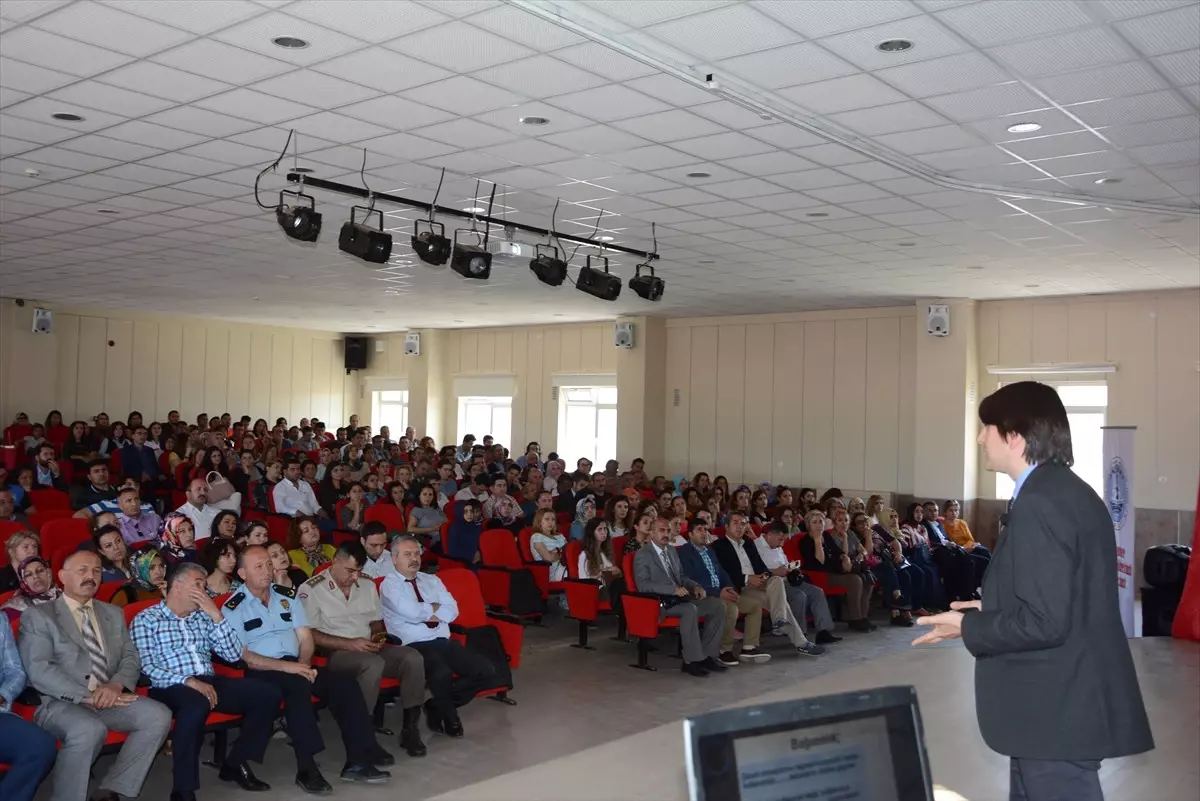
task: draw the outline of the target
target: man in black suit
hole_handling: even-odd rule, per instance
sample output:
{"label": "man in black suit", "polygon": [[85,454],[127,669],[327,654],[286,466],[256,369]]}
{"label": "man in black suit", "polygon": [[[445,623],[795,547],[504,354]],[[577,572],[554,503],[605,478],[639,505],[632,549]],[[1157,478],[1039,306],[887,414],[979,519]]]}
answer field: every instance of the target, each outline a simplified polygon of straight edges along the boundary
{"label": "man in black suit", "polygon": [[989,470],[1007,473],[1016,484],[984,584],[982,601],[955,602],[951,611],[916,621],[934,628],[913,643],[933,643],[960,637],[976,660],[976,703],[981,733],[991,748],[1010,757],[1010,801],[1057,799],[1100,801],[1104,798],[1098,775],[1100,760],[1152,750],[1153,741],[1118,607],[1115,540],[1109,510],[1092,489],[1070,469],[1073,459],[1068,417],[1055,389],[1035,381],[1009,384],[983,400],[978,411],[983,428],[978,438]]}

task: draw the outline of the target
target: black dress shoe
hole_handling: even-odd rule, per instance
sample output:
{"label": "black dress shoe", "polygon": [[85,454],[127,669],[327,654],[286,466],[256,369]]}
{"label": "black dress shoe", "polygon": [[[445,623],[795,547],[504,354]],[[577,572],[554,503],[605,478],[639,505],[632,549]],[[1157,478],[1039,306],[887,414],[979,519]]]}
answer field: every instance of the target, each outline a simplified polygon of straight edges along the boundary
{"label": "black dress shoe", "polygon": [[456,716],[451,720],[447,720],[443,721],[443,733],[453,738],[462,738],[465,733],[461,720]]}
{"label": "black dress shoe", "polygon": [[709,671],[699,662],[691,663],[685,663],[681,667],[682,672],[698,677],[704,677],[709,675]]}
{"label": "black dress shoe", "polygon": [[196,797],[194,793],[182,793],[173,791],[170,795],[170,801],[196,801]]}
{"label": "black dress shoe", "polygon": [[702,667],[710,672],[725,672],[728,668],[712,657],[708,657],[700,663]]}
{"label": "black dress shoe", "polygon": [[403,710],[403,724],[399,739],[399,744],[410,757],[424,757],[427,753],[427,749],[420,736],[420,723],[422,710],[420,706],[415,706]]}
{"label": "black dress shoe", "polygon": [[120,801],[120,796],[116,793],[112,791],[107,791],[99,794],[99,795],[92,797],[91,801]]}
{"label": "black dress shoe", "polygon": [[443,728],[442,717],[439,711],[430,698],[424,705],[426,720],[431,731],[438,733],[443,733]]}
{"label": "black dress shoe", "polygon": [[341,781],[374,784],[388,783],[391,777],[390,773],[365,764],[347,764],[340,774]]}
{"label": "black dress shoe", "polygon": [[257,778],[246,762],[238,765],[227,763],[220,768],[219,775],[219,780],[234,782],[244,790],[252,792],[264,792],[270,790],[270,785]]}
{"label": "black dress shoe", "polygon": [[325,779],[318,769],[314,767],[309,769],[303,769],[297,772],[295,779],[295,783],[306,793],[317,795],[328,795],[332,793],[333,788]]}
{"label": "black dress shoe", "polygon": [[377,744],[373,751],[371,760],[374,765],[387,767],[395,764],[395,759],[394,755],[387,751]]}
{"label": "black dress shoe", "polygon": [[395,734],[394,730],[384,725],[374,726],[374,732],[379,735],[384,736],[394,736]]}
{"label": "black dress shoe", "polygon": [[822,630],[817,633],[815,640],[816,643],[820,645],[824,645],[842,641],[843,638],[833,635],[829,630]]}

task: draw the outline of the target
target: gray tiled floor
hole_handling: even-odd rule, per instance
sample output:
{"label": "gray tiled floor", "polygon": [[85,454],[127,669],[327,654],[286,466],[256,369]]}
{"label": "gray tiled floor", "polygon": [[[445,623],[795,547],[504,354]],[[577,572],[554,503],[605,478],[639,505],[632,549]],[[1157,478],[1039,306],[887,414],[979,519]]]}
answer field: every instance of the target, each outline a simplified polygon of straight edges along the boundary
{"label": "gray tiled floor", "polygon": [[[697,680],[678,673],[678,661],[658,652],[650,662],[661,669],[652,674],[627,667],[635,658],[634,645],[612,641],[614,622],[605,620],[591,638],[595,651],[582,651],[568,646],[575,641],[576,623],[554,617],[545,628],[527,627],[521,665],[515,676],[514,707],[478,699],[462,711],[467,736],[458,742],[425,733],[430,755],[418,761],[404,756],[394,742],[381,742],[398,756],[391,785],[367,787],[345,785],[335,782],[344,756],[335,726],[326,714],[321,721],[328,749],[318,759],[337,796],[370,799],[423,799],[633,734],[697,712],[732,703],[910,648],[913,631],[885,626],[868,635],[839,631],[846,639],[820,658],[800,657],[792,653],[785,638],[766,638],[764,644],[775,657],[767,664],[739,666],[722,675]],[[269,801],[307,798],[292,782],[294,763],[290,749],[280,739],[272,742],[265,763],[255,771],[274,787],[268,794],[249,794],[217,780],[212,769],[202,768],[201,800],[227,797]],[[159,757],[143,791],[142,799],[166,799],[170,791],[170,761]],[[398,710],[389,709],[388,724],[398,729]],[[661,641],[664,652],[673,648],[674,638],[664,635]]]}

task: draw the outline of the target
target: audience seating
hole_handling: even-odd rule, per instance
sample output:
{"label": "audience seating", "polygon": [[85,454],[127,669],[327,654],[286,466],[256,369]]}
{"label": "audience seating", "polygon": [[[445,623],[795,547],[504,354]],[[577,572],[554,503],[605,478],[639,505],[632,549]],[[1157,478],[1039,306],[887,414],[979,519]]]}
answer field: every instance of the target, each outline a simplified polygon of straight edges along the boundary
{"label": "audience seating", "polygon": [[407,530],[405,515],[393,503],[382,501],[371,505],[363,514],[363,523],[376,521],[384,523],[389,533],[396,532],[403,532]]}
{"label": "audience seating", "polygon": [[[508,659],[510,669],[514,670],[519,667],[523,637],[523,628],[518,619],[512,615],[489,613],[485,608],[480,583],[475,573],[469,570],[446,570],[437,574],[458,605],[458,616],[450,626],[452,637],[465,645],[467,630],[490,625],[496,629]],[[516,701],[508,697],[509,687],[503,686],[479,691],[475,697],[489,697],[510,705],[515,705]]]}
{"label": "audience seating", "polygon": [[16,532],[28,530],[33,524],[28,525],[19,521],[0,521],[0,543],[6,543],[9,537]]}
{"label": "audience seating", "polygon": [[40,512],[58,510],[64,510],[71,511],[70,499],[68,493],[57,489],[33,489],[29,491],[31,504]]}
{"label": "audience seating", "polygon": [[40,532],[42,553],[47,554],[62,546],[70,546],[73,551],[81,544],[90,540],[91,536],[91,521],[85,518],[68,517],[49,521],[44,523]]}
{"label": "audience seating", "polygon": [[550,567],[548,563],[540,562],[535,559],[531,543],[533,532],[532,527],[525,527],[518,535],[517,541],[522,559],[526,565],[546,565],[546,584],[544,588],[544,595],[564,591],[564,582],[560,581],[556,582],[549,579],[549,571]]}
{"label": "audience seating", "polygon": [[40,533],[44,525],[49,522],[55,520],[71,518],[75,514],[69,509],[54,509],[46,511],[38,511],[28,516],[32,528]]}
{"label": "audience seating", "polygon": [[648,664],[649,646],[652,641],[656,640],[661,629],[679,629],[679,619],[671,617],[660,620],[662,605],[661,601],[657,595],[638,592],[633,570],[635,552],[624,556],[622,563],[626,584],[626,591],[622,596],[622,610],[625,618],[628,633],[638,638],[637,645],[637,663],[630,666],[641,670],[654,671],[658,669]]}
{"label": "audience seating", "polygon": [[569,540],[564,553],[568,570],[568,577],[562,584],[566,594],[569,616],[579,622],[578,641],[570,646],[586,650],[595,650],[588,643],[588,625],[596,623],[601,611],[612,612],[611,602],[600,600],[601,583],[596,579],[580,579],[578,571],[578,562],[583,549],[581,541]]}
{"label": "audience seating", "polygon": [[[488,604],[510,612],[510,578],[512,573],[524,569],[530,571],[541,593],[544,602],[549,596],[549,565],[542,563],[525,564],[522,560],[512,533],[506,529],[483,530],[480,540],[480,551],[482,563],[479,567],[479,583]],[[525,617],[541,619],[542,613],[529,613]]]}
{"label": "audience seating", "polygon": [[268,529],[268,536],[271,541],[277,542],[286,547],[287,545],[289,527],[292,519],[286,515],[271,512],[266,514],[266,521]]}

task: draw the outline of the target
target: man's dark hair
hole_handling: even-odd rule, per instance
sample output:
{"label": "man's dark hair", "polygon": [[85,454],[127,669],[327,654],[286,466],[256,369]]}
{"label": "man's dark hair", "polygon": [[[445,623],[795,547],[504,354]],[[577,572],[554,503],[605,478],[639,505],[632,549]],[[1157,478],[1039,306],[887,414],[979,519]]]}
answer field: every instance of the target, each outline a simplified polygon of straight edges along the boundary
{"label": "man's dark hair", "polygon": [[257,457],[254,451],[250,449],[244,449],[239,452],[239,456],[249,454],[253,457]]}
{"label": "man's dark hair", "polygon": [[341,544],[336,550],[334,555],[334,559],[352,559],[357,567],[361,568],[367,563],[368,559],[366,552],[362,545],[358,541],[350,540]]}
{"label": "man's dark hair", "polygon": [[491,487],[496,477],[492,474],[488,472],[480,472],[474,479],[474,484],[479,485],[477,486]]}
{"label": "man's dark hair", "polygon": [[130,432],[131,434],[135,434],[139,431],[146,431],[148,434],[148,428],[144,425],[139,425],[132,428]]}
{"label": "man's dark hair", "polygon": [[386,524],[380,521],[371,521],[363,525],[359,533],[360,540],[364,540],[371,536],[378,534],[383,534],[386,536],[388,532]]}
{"label": "man's dark hair", "polygon": [[786,525],[777,520],[769,524],[766,533],[776,533],[786,536],[788,532]]}
{"label": "man's dark hair", "polygon": [[591,475],[584,471],[578,470],[570,474],[573,482],[591,482]]}
{"label": "man's dark hair", "polygon": [[301,465],[301,461],[297,456],[292,455],[285,458],[284,463],[284,468],[285,470],[289,468],[294,465],[299,466]]}
{"label": "man's dark hair", "polygon": [[1068,417],[1059,395],[1054,388],[1040,382],[1024,381],[1005,385],[984,399],[979,405],[979,419],[985,426],[992,425],[1005,440],[1015,434],[1021,435],[1025,441],[1024,460],[1030,464],[1053,464],[1070,467],[1074,462]]}
{"label": "man's dark hair", "polygon": [[118,491],[117,496],[118,498],[123,495],[131,493],[136,495],[140,495],[140,489],[135,487],[124,487]]}
{"label": "man's dark hair", "polygon": [[462,503],[462,509],[473,508],[477,511],[482,512],[482,504],[476,499],[473,498],[469,500]]}
{"label": "man's dark hair", "polygon": [[88,472],[95,468],[100,467],[108,468],[108,462],[103,459],[97,459],[88,463],[87,468]]}
{"label": "man's dark hair", "polygon": [[55,447],[52,443],[46,442],[42,442],[38,447],[37,451],[40,456],[41,451],[47,449],[51,450],[52,454],[56,453],[55,452]]}

